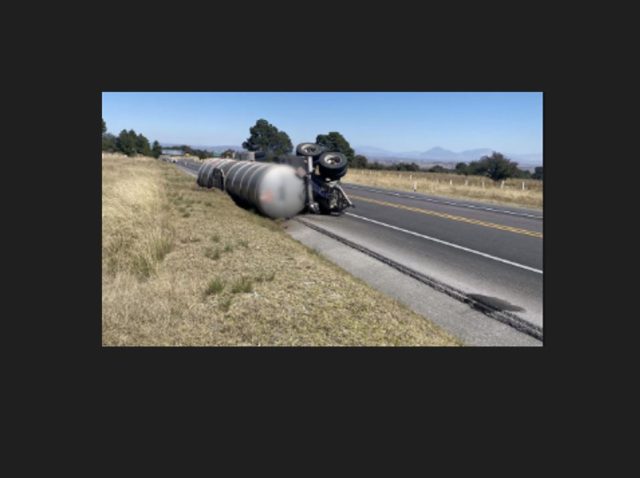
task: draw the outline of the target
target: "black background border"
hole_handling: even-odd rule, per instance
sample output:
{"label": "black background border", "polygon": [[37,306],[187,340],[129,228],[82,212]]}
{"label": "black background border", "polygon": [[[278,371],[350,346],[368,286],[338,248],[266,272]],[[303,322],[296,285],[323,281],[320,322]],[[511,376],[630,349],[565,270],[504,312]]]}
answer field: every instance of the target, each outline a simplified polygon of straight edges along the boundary
{"label": "black background border", "polygon": [[[64,335],[69,347],[61,351],[70,370],[82,375],[98,374],[105,389],[163,390],[176,395],[176,385],[190,386],[192,390],[207,390],[212,376],[251,390],[290,388],[302,385],[323,395],[336,388],[369,387],[419,389],[427,383],[439,390],[456,390],[465,394],[491,391],[492,396],[502,391],[519,396],[547,380],[559,385],[562,378],[553,367],[571,343],[580,345],[576,329],[588,327],[576,315],[574,305],[562,302],[568,282],[567,270],[581,271],[577,256],[565,253],[571,249],[567,220],[568,204],[563,202],[560,184],[574,173],[559,159],[575,153],[575,145],[567,144],[567,138],[578,138],[565,118],[569,118],[582,98],[562,75],[567,69],[548,44],[527,41],[506,46],[502,38],[498,50],[492,40],[480,42],[467,38],[465,43],[415,35],[366,45],[331,40],[291,45],[299,51],[282,50],[284,60],[272,65],[260,54],[261,40],[248,37],[246,42],[226,42],[218,36],[190,38],[187,44],[176,43],[174,39],[142,39],[130,50],[145,60],[103,64],[102,59],[76,65],[77,76],[59,96],[65,123],[81,133],[77,145],[80,161],[63,171],[57,196],[68,208],[64,225],[58,216],[55,227],[71,231],[58,241],[64,256],[77,259],[67,267],[67,278],[54,284],[54,302],[65,306]],[[98,131],[102,91],[543,91],[544,99],[545,218],[544,223],[544,348],[474,348],[452,349],[407,348],[101,348],[100,201],[100,137]],[[332,74],[307,74],[295,68],[295,58],[317,57],[319,69],[327,68]],[[180,67],[155,69],[144,67],[177,59]],[[275,34],[267,44],[281,46],[291,39]],[[125,41],[108,44],[111,52],[120,52],[129,45]],[[538,388],[528,399],[539,399],[544,390]],[[192,41],[203,40],[203,46],[194,49]]]}

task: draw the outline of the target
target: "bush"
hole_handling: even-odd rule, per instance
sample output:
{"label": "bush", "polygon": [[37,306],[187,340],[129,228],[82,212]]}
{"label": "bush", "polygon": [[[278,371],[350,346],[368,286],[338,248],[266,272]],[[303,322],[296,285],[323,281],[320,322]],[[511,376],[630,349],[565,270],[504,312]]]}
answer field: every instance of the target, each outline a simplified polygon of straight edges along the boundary
{"label": "bush", "polygon": [[355,155],[355,156],[350,166],[354,168],[367,168],[368,165],[368,161],[366,157],[362,155]]}
{"label": "bush", "polygon": [[531,177],[534,179],[542,180],[543,178],[543,167],[541,166],[535,168],[534,172]]}

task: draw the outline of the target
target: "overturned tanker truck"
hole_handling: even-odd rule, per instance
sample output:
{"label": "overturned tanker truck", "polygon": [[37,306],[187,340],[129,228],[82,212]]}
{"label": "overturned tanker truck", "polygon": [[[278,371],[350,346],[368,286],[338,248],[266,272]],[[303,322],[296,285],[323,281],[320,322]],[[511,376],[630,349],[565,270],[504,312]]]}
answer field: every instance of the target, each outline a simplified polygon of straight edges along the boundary
{"label": "overturned tanker truck", "polygon": [[324,146],[313,143],[301,143],[296,149],[296,155],[273,156],[275,163],[258,161],[265,157],[265,153],[255,152],[256,161],[218,158],[209,160],[202,164],[197,174],[197,184],[202,187],[220,189],[227,192],[236,203],[243,207],[254,207],[263,214],[272,218],[289,218],[305,210],[313,213],[340,214],[348,207],[355,207],[339,184],[341,179],[347,172],[347,158],[341,153],[327,151]]}

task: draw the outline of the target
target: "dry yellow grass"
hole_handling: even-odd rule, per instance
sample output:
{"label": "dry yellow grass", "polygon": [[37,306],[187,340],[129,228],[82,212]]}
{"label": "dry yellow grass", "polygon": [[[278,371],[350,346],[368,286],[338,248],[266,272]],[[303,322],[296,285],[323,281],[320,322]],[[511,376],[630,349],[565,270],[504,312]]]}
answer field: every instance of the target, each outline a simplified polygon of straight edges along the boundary
{"label": "dry yellow grass", "polygon": [[[416,192],[425,194],[436,195],[454,198],[468,199],[499,204],[528,207],[541,209],[543,205],[543,198],[542,181],[527,179],[507,179],[501,188],[501,182],[494,183],[491,179],[476,176],[464,176],[452,174],[398,171],[385,171],[354,169],[350,169],[342,181],[346,183],[401,190],[413,192],[414,181],[418,184]],[[524,191],[522,187],[523,181],[525,186]]]}
{"label": "dry yellow grass", "polygon": [[102,342],[104,346],[151,345],[191,346],[226,345],[431,345],[440,346],[459,345],[458,341],[396,301],[376,291],[289,237],[278,223],[237,207],[223,191],[199,189],[194,179],[178,171],[174,166],[147,158],[127,158],[104,156],[103,162],[102,265]]}

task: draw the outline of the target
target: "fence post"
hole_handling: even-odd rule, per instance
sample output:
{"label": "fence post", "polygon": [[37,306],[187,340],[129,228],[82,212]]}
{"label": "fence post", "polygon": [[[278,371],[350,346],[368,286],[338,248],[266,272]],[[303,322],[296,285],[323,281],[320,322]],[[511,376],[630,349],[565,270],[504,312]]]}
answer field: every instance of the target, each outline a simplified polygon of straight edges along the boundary
{"label": "fence post", "polygon": [[522,189],[524,192],[525,188],[525,184],[523,180],[522,185]]}
{"label": "fence post", "polygon": [[451,178],[449,182],[450,186],[452,186],[452,182]]}
{"label": "fence post", "polygon": [[414,181],[413,190],[415,193],[417,189],[417,181]]}

